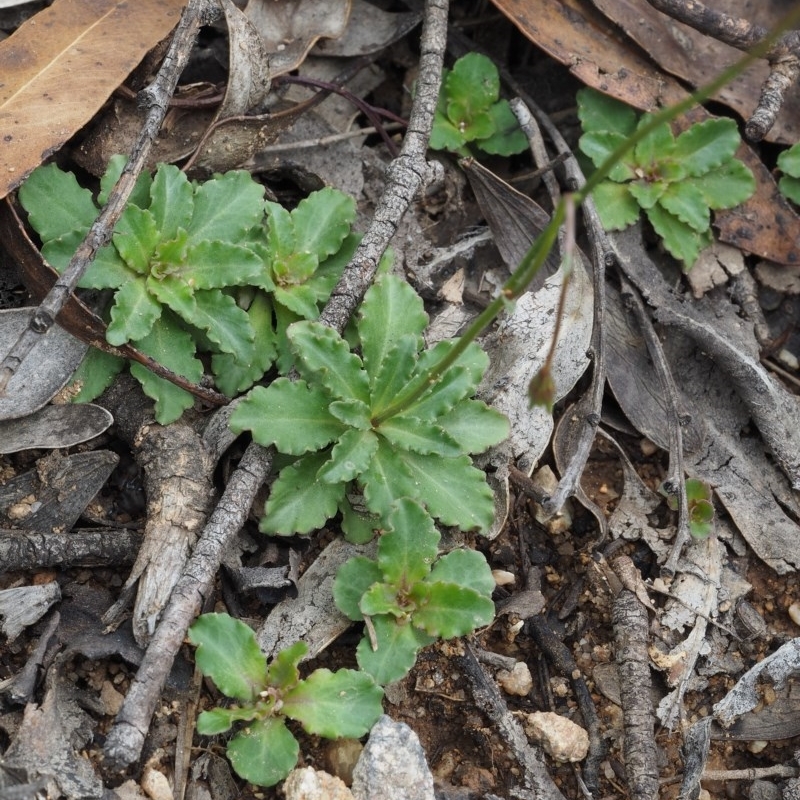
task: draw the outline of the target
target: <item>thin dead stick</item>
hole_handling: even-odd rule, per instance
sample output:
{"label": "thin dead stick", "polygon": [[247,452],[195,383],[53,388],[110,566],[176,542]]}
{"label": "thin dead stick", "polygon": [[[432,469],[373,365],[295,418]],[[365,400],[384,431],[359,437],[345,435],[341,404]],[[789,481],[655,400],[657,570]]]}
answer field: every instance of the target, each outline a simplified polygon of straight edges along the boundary
{"label": "thin dead stick", "polygon": [[[369,127],[359,128],[310,140],[304,140],[296,142],[288,142],[267,146],[259,150],[259,156],[270,155],[275,153],[303,149],[309,149],[317,147],[322,147],[351,139],[374,134],[379,131],[374,125]],[[392,132],[405,128],[405,123],[389,123],[383,126],[383,131]]]}
{"label": "thin dead stick", "polygon": [[[226,547],[242,526],[258,489],[265,480],[271,464],[271,453],[253,442],[248,446],[217,507],[211,516],[171,596],[120,711],[108,735],[104,751],[107,762],[115,769],[124,769],[139,758],[151,720],[173,662],[191,623],[198,614],[214,580]],[[407,135],[400,156],[390,167],[387,186],[363,241],[324,310],[321,320],[341,332],[366,291],[397,224],[427,174],[425,155],[438,95],[447,35],[448,0],[428,0],[421,42],[420,75]],[[392,208],[397,217],[391,220]]]}
{"label": "thin dead stick", "polygon": [[107,202],[66,268],[37,309],[33,312],[28,326],[0,364],[0,395],[4,394],[7,386],[17,369],[44,334],[53,326],[57,317],[100,248],[109,242],[161,126],[177,82],[186,63],[200,27],[214,21],[221,11],[213,0],[191,0],[184,10],[161,68],[154,82],[140,93],[140,102],[148,108],[146,119],[139,137],[132,148],[128,162],[110,194]]}

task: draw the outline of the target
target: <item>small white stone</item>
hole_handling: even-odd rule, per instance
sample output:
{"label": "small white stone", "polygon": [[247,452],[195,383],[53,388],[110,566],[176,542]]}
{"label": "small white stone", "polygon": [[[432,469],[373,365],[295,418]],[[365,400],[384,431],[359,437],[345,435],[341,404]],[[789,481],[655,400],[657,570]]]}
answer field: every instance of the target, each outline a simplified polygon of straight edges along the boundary
{"label": "small white stone", "polygon": [[768,747],[769,742],[762,740],[755,740],[748,743],[747,748],[751,753],[756,754],[760,753]]}
{"label": "small white stone", "polygon": [[153,800],[173,800],[173,792],[167,777],[161,772],[153,767],[148,766],[145,769],[141,779],[141,786],[146,795]]}
{"label": "small white stone", "polygon": [[514,584],[516,580],[516,576],[511,571],[496,569],[492,571],[492,575],[497,586],[504,586]]}
{"label": "small white stone", "polygon": [[552,712],[536,712],[526,715],[525,732],[531,740],[541,745],[545,752],[557,761],[562,762],[577,762],[582,760],[587,756],[589,745],[589,737],[587,732],[580,726],[568,719]]}
{"label": "small white stone", "polygon": [[796,625],[800,626],[800,602],[795,601],[789,606],[788,610],[788,614],[791,619]]}
{"label": "small white stone", "polygon": [[527,696],[533,688],[533,680],[529,669],[526,663],[518,661],[510,671],[504,669],[499,671],[496,678],[499,686],[508,694],[518,696]]}
{"label": "small white stone", "polygon": [[283,785],[283,790],[286,800],[353,800],[353,795],[347,787],[340,779],[320,770],[316,770],[311,767],[306,767],[293,770],[287,777]]}

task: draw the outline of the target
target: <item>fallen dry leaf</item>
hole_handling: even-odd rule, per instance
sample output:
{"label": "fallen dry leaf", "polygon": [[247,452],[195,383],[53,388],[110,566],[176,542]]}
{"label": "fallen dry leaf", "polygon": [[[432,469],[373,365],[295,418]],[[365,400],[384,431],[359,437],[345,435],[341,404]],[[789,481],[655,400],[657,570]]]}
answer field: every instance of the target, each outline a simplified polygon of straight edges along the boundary
{"label": "fallen dry leaf", "polygon": [[148,50],[164,38],[177,23],[184,3],[180,0],[140,0],[130,3],[119,0],[56,0],[53,5],[32,17],[0,45],[0,120],[4,131],[0,159],[0,199],[20,184],[29,173],[89,121],[115,89],[139,63]]}

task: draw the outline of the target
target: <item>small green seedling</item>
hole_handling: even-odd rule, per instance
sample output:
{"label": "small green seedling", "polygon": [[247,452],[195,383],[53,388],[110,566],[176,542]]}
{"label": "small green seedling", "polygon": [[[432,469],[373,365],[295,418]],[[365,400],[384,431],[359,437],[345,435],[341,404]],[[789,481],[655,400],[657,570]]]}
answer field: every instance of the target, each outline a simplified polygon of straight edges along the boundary
{"label": "small green seedling", "polygon": [[[255,387],[233,412],[229,423],[234,432],[250,431],[258,443],[299,458],[283,469],[272,487],[261,524],[263,532],[285,535],[310,532],[321,527],[340,510],[343,516],[342,527],[350,541],[367,541],[401,496],[420,500],[440,522],[467,530],[487,531],[493,519],[493,500],[483,472],[473,466],[469,454],[478,453],[509,436],[508,419],[479,400],[471,399],[488,365],[488,356],[473,342],[437,382],[427,382],[428,369],[454,348],[456,340],[442,342],[424,350],[422,335],[428,320],[421,299],[404,280],[384,273],[366,293],[355,327],[361,355],[355,353],[339,334],[318,322],[303,321],[292,324],[287,332],[300,380],[277,379],[268,387]],[[357,515],[347,495],[356,489],[362,492],[366,508],[380,519],[376,521]],[[415,400],[397,405],[397,397],[417,380],[424,383],[425,392]]]}
{"label": "small green seedling", "polygon": [[358,665],[382,684],[399,680],[413,667],[419,649],[437,640],[467,635],[479,627],[490,624],[494,617],[494,606],[490,598],[495,585],[489,566],[481,553],[473,550],[456,550],[437,558],[440,536],[431,518],[419,504],[405,497],[396,504],[389,516],[389,529],[379,538],[377,560],[359,556],[352,558],[338,570],[333,589],[336,606],[353,621],[367,620],[371,635],[366,633],[357,648]]}
{"label": "small green seedling", "polygon": [[471,155],[467,144],[472,144],[487,154],[506,156],[527,150],[528,143],[507,101],[499,99],[500,83],[497,69],[490,59],[478,53],[470,53],[457,60],[451,70],[443,70],[442,86],[429,145],[432,149],[446,150],[466,156]]}
{"label": "small green seedling", "polygon": [[797,143],[790,148],[784,151],[779,155],[777,163],[778,168],[784,173],[779,182],[779,189],[785,196],[795,204],[800,205],[800,143]]}
{"label": "small green seedling", "polygon": [[[713,530],[714,508],[712,502],[712,488],[699,479],[688,479],[685,485],[688,505],[689,527],[691,535],[698,539],[707,538]],[[676,496],[670,492],[663,486],[658,490],[667,500],[669,507],[674,511],[678,510],[678,501]]]}
{"label": "small green seedling", "polygon": [[[667,122],[656,127],[621,158],[592,193],[601,220],[606,230],[621,230],[636,222],[643,210],[667,250],[689,270],[695,262],[701,250],[712,243],[711,211],[731,208],[745,201],[755,190],[755,180],[749,169],[733,156],[741,143],[736,123],[729,119],[711,119],[691,126],[676,138]],[[597,167],[638,128],[650,121],[649,115],[638,116],[631,107],[585,87],[577,93],[579,115],[584,132],[579,143],[580,149]]]}
{"label": "small green seedling", "polygon": [[199,617],[188,631],[189,642],[197,646],[196,663],[203,674],[211,679],[221,693],[236,701],[237,705],[201,712],[197,721],[198,734],[209,736],[224,733],[237,723],[246,723],[227,743],[227,755],[237,774],[254,784],[270,787],[283,779],[296,765],[299,752],[298,742],[286,726],[286,718],[295,720],[309,733],[328,738],[359,737],[367,732],[382,713],[383,690],[364,672],[348,669],[333,672],[319,668],[302,680],[297,666],[307,651],[305,643],[299,642],[279,652],[269,665],[259,648],[254,633],[246,624],[225,614],[206,614]]}
{"label": "small green seedling", "polygon": [[[83,288],[115,290],[107,332],[108,343],[117,346],[129,342],[167,367],[196,384],[203,376],[202,352],[212,353],[211,367],[217,387],[231,396],[252,386],[278,357],[281,368],[290,368],[284,330],[290,323],[301,318],[316,318],[357,243],[349,230],[356,214],[354,200],[329,188],[307,197],[291,212],[264,200],[264,188],[245,171],[232,171],[201,184],[191,183],[176,166],[160,165],[154,176],[141,175],[109,245],[102,248],[79,284]],[[80,187],[74,175],[49,164],[34,171],[20,189],[19,198],[42,242],[42,255],[58,270],[65,268],[99,212],[89,190]],[[194,402],[190,393],[154,375],[139,364],[131,364],[131,371],[156,403],[156,418],[163,425],[175,420]],[[124,362],[93,350],[78,376],[85,384],[80,400],[92,400],[109,384]],[[113,158],[102,180],[98,203],[103,203],[124,166],[124,157]]]}

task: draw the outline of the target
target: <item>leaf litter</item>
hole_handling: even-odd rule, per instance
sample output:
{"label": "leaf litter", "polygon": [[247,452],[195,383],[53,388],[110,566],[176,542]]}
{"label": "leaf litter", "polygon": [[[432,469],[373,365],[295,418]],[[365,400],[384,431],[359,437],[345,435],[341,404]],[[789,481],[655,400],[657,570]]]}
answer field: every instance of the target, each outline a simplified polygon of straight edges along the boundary
{"label": "leaf litter", "polygon": [[[679,723],[705,701],[720,724],[710,727],[711,749],[716,739],[748,728],[743,736],[767,739],[769,718],[754,718],[753,691],[764,692],[761,673],[768,674],[778,696],[792,699],[788,676],[794,668],[792,623],[781,615],[794,601],[798,507],[794,489],[798,480],[796,456],[797,399],[763,369],[751,327],[743,321],[720,289],[711,289],[703,301],[675,291],[676,278],[650,262],[659,255],[645,250],[639,229],[613,237],[624,272],[641,291],[663,335],[663,347],[679,390],[686,474],[701,478],[713,486],[717,505],[716,534],[706,540],[692,541],[678,557],[675,577],[658,577],[658,565],[669,558],[675,525],[666,505],[655,491],[665,471],[657,448],[669,449],[668,416],[663,389],[620,297],[609,289],[608,382],[625,422],[620,419],[604,409],[608,423],[624,429],[618,436],[627,455],[592,459],[577,497],[593,504],[595,513],[608,515],[608,529],[616,547],[623,543],[642,570],[644,582],[635,567],[635,597],[650,592],[644,613],[653,615],[649,651],[643,663],[663,672],[667,686],[647,715],[665,725],[667,732],[657,737],[658,746],[679,770],[674,744],[681,739]],[[183,422],[160,429],[152,423],[152,408],[143,398],[132,404],[132,385],[121,383],[116,396],[105,403],[117,419],[113,437],[102,433],[103,423],[88,432],[114,442],[115,449],[131,450],[133,457],[100,451],[81,453],[77,440],[47,438],[53,423],[31,420],[32,407],[46,405],[72,373],[67,350],[59,343],[52,368],[31,361],[33,371],[46,377],[48,384],[35,395],[27,388],[19,393],[26,405],[16,405],[16,416],[34,424],[34,435],[13,460],[4,459],[3,510],[9,527],[18,530],[18,536],[37,529],[55,538],[69,530],[78,542],[83,532],[75,527],[80,516],[110,526],[125,523],[121,497],[113,516],[94,505],[108,490],[107,477],[117,464],[135,475],[144,468],[144,483],[148,498],[147,527],[161,528],[154,544],[140,550],[132,573],[92,566],[95,580],[113,578],[118,596],[108,599],[104,611],[116,600],[115,612],[105,619],[121,626],[115,635],[135,636],[146,643],[177,579],[180,593],[187,580],[179,576],[183,563],[213,504],[213,466],[231,439],[218,447],[199,438],[204,418],[189,412]],[[535,520],[537,504],[547,498],[526,483],[532,470],[551,459],[548,450],[555,429],[552,416],[527,409],[527,385],[547,351],[563,273],[556,271],[537,291],[521,296],[513,310],[485,340],[492,359],[484,397],[510,413],[513,434],[509,443],[494,451],[484,466],[493,471],[496,509],[501,509],[489,542],[455,531],[445,531],[445,549],[465,544],[482,548],[493,566],[515,579],[498,587],[494,599],[508,601],[539,588],[531,562],[547,567],[547,580],[541,584],[549,606],[542,618],[573,645],[577,666],[588,674],[612,657],[610,633],[599,615],[607,604],[619,603],[601,590],[593,593],[586,590],[591,570],[587,566],[597,528],[574,507],[570,508],[573,532],[551,527],[547,535]],[[376,52],[385,82],[393,70],[408,68],[407,40],[402,38],[419,18],[417,13],[391,15],[366,9],[364,3],[330,3],[330,14],[321,22],[312,6],[296,2],[262,4],[251,1],[243,14],[226,3],[227,33],[218,30],[219,38],[229,37],[231,56],[226,61],[229,79],[213,113],[201,108],[173,112],[195,129],[187,141],[172,150],[172,157],[188,155],[205,132],[213,129],[195,163],[205,172],[228,169],[252,158],[255,165],[266,139],[277,134],[264,104],[269,102],[268,83],[297,66],[303,74],[305,58],[315,41],[318,53],[343,58]],[[463,720],[465,703],[481,703],[482,691],[478,674],[454,645],[446,644],[426,649],[412,676],[390,693],[395,704],[386,710],[419,730],[444,797],[456,787],[497,796],[530,796],[537,788],[553,798],[562,794],[549,780],[548,771],[558,774],[563,788],[572,778],[554,763],[544,764],[506,717],[509,707],[525,712],[545,702],[538,694],[513,700],[494,693],[482,708],[497,727],[495,731],[479,733],[483,718],[475,711],[476,721],[449,723],[450,718]],[[105,687],[117,676],[123,690],[131,678],[125,669],[112,672],[97,649],[86,648],[102,661],[72,664],[92,688],[79,698],[86,711],[76,714],[73,674],[66,672],[66,650],[46,670],[46,682],[23,699],[28,704],[23,718],[12,702],[13,692],[4,692],[0,719],[12,742],[2,757],[2,774],[13,775],[20,786],[36,787],[52,781],[51,795],[91,797],[101,795],[103,786],[86,733],[103,717],[112,718],[111,706],[96,702],[101,686],[109,703],[113,693]],[[516,211],[496,213],[501,198],[514,208],[514,195],[496,183],[481,209],[473,204],[461,182],[437,210],[433,197],[435,185],[415,210],[413,224],[405,221],[400,231],[416,230],[415,237],[394,239],[396,268],[414,275],[424,270],[417,255],[427,248],[441,255],[433,281],[459,273],[458,282],[446,290],[444,308],[457,309],[461,325],[475,313],[470,304],[500,282],[490,280],[503,272],[502,257],[513,265],[517,260],[506,246],[506,230],[518,239]],[[349,651],[337,641],[350,624],[330,603],[333,575],[355,546],[324,538],[310,548],[299,546],[307,567],[299,581],[297,598],[287,597],[266,615],[256,595],[236,596],[222,586],[228,608],[240,615],[263,620],[257,640],[267,655],[304,638],[317,665],[339,665]],[[573,64],[573,72],[596,87],[601,81],[640,108],[651,108],[654,100],[676,91],[672,79],[640,60],[627,76],[615,68],[632,58],[633,49],[595,16],[591,41],[600,43],[582,63],[571,60],[582,39],[540,40],[539,44]],[[796,213],[777,196],[771,177],[754,150],[748,157],[760,186],[759,205],[750,207],[748,225],[767,230],[746,242],[737,223],[718,219],[723,236],[744,249],[785,263],[794,259]],[[589,259],[584,259],[569,285],[568,306],[554,368],[559,397],[574,399],[585,383],[593,306]],[[523,617],[507,614],[475,639],[500,657],[525,660],[534,657]],[[387,153],[362,135],[356,146],[344,151],[362,173],[364,193],[358,205],[364,223],[374,208],[376,177],[388,159]],[[249,522],[249,532],[229,552],[226,563],[272,566],[288,562],[296,542],[264,544]],[[736,611],[752,587],[756,587],[752,597],[769,622],[767,638],[746,644],[732,634],[742,630]],[[92,572],[69,567],[38,573],[37,582],[47,586],[60,585],[62,594],[78,596],[79,582],[93,581]],[[487,220],[489,234],[499,240],[501,255],[484,246],[452,247],[465,220]],[[573,12],[568,3],[546,3],[543,12],[554,32],[585,30]],[[568,432],[570,417],[583,413],[579,402],[561,408],[554,457],[559,468],[569,457],[571,442]],[[24,601],[45,614],[43,622],[26,634],[43,648],[60,624],[56,611],[48,612],[38,600]],[[96,165],[90,170],[101,175],[106,160],[96,139],[85,138],[72,151]],[[613,758],[620,759],[621,725],[614,721],[618,706],[602,705]],[[190,768],[188,757],[177,752],[172,775],[176,787],[203,781]],[[270,33],[278,44],[254,32],[243,16],[255,22],[267,14],[278,15]],[[33,447],[70,448],[66,463],[38,459]],[[22,676],[23,654],[17,645],[3,658],[6,673]],[[0,590],[12,587],[34,590],[21,566],[4,578]],[[308,140],[344,129],[343,112],[328,118],[327,128],[302,135]],[[337,183],[343,173],[314,166],[307,171],[306,179]],[[40,148],[37,159],[70,137],[98,108],[87,104],[86,118],[63,136]],[[123,610],[138,582],[139,588],[132,624],[116,614]],[[746,673],[725,701],[726,683],[764,656],[763,666]],[[144,564],[167,566],[165,577],[156,577],[148,590]],[[105,155],[128,150],[130,134],[106,144]],[[98,320],[83,327],[83,338],[102,336],[105,322]],[[121,640],[109,641],[108,652],[130,657],[132,652]],[[29,269],[40,278],[29,277],[34,302],[44,293],[32,285],[42,277],[44,264]],[[744,750],[723,765],[730,768],[753,763]],[[362,19],[376,19],[373,41],[364,41]],[[22,227],[3,223],[10,242],[22,238]],[[177,708],[184,709],[188,684],[178,681]],[[80,565],[81,561],[65,553],[43,569],[57,564]],[[556,709],[569,714],[564,696],[559,689],[552,701]],[[303,742],[323,764],[328,754],[313,742]],[[605,75],[597,65],[610,55],[616,66]],[[460,669],[475,687],[473,695],[465,694],[466,683],[453,671]],[[349,15],[351,29],[361,31],[358,44],[347,43]],[[181,725],[191,724],[194,712],[185,710],[176,716]],[[752,93],[737,83],[734,105]],[[153,735],[164,734],[169,715],[154,724]],[[194,472],[185,474],[178,467],[187,453]],[[775,228],[774,201],[786,215]],[[361,91],[381,93],[382,84],[373,81]],[[37,164],[21,161],[10,165],[28,172]],[[701,764],[708,756],[702,745],[693,745]],[[238,127],[243,144],[234,146],[230,134]],[[514,18],[513,3],[496,3]],[[582,628],[573,611],[589,615]],[[130,479],[112,479],[114,486],[131,485]],[[117,113],[113,110],[97,124],[99,129]],[[123,78],[110,79],[107,96]],[[121,26],[119,42],[128,42],[127,30]],[[189,495],[199,498],[189,509],[184,503]],[[99,618],[95,620],[95,639],[101,641]],[[96,455],[101,463],[91,465],[85,456]],[[642,457],[642,447],[653,447],[652,455]],[[524,774],[518,781],[512,777],[520,765]],[[531,35],[531,27],[520,20],[525,35]],[[769,654],[770,649],[785,640],[789,643]],[[772,752],[774,762],[781,762],[781,751]],[[484,758],[487,742],[494,760]],[[220,464],[223,472],[229,469],[227,456]],[[687,783],[700,773],[687,771]],[[281,164],[280,151],[276,151],[273,163]],[[573,42],[571,52],[564,48],[564,40]],[[105,787],[120,794],[114,782]],[[75,423],[62,421],[57,424],[71,428]],[[456,168],[448,161],[445,175]],[[117,556],[122,563],[132,561],[126,556]],[[447,214],[448,203],[458,214]],[[169,762],[155,761],[162,770]],[[507,743],[513,741],[513,750],[506,752]],[[134,112],[130,130],[137,126]],[[550,685],[560,686],[557,675]],[[72,322],[73,334],[81,327]],[[548,61],[548,70],[559,70]],[[344,546],[345,554],[333,554]],[[357,496],[346,502],[358,504]]]}

